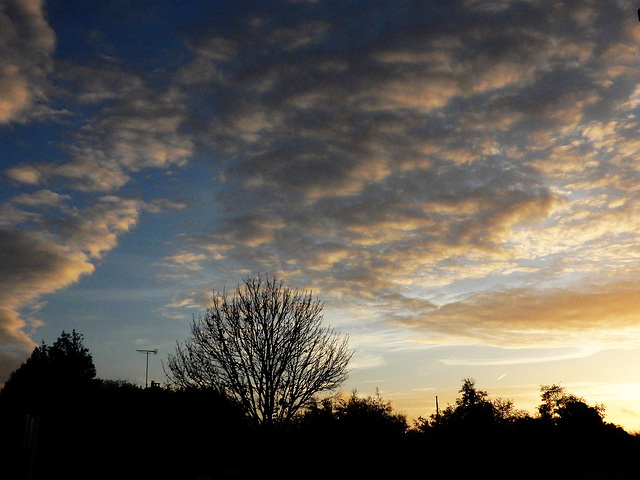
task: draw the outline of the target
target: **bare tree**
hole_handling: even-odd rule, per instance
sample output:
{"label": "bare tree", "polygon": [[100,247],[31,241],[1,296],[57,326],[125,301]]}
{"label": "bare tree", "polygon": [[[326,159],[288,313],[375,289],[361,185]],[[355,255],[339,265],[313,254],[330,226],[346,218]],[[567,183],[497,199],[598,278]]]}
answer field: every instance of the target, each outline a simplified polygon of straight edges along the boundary
{"label": "bare tree", "polygon": [[323,304],[312,296],[311,292],[302,292],[286,287],[274,277],[250,276],[230,297],[226,291],[214,292],[212,303],[203,317],[193,319],[190,338],[183,345],[177,342],[175,354],[169,356],[165,370],[168,378],[181,387],[212,387],[236,400],[253,420],[263,425],[288,421],[319,392],[333,390],[340,386],[347,378],[347,369],[352,353],[348,348],[348,336],[341,336],[331,328],[322,326]]}

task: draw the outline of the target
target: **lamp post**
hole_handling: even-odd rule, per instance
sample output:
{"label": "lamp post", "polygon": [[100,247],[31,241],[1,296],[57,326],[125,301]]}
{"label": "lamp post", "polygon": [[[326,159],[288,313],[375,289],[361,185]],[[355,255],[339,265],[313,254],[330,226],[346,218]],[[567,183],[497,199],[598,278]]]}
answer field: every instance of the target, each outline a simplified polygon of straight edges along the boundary
{"label": "lamp post", "polygon": [[145,389],[148,388],[148,375],[149,359],[149,355],[152,354],[156,355],[157,353],[157,349],[138,349],[137,351],[141,353],[145,353],[146,355],[146,363],[145,384]]}

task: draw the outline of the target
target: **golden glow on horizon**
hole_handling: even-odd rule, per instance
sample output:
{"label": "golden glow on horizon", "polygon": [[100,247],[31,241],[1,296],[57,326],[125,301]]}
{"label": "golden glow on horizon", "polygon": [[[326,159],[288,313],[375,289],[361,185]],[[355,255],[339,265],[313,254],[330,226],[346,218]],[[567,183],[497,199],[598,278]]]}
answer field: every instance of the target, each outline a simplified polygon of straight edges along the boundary
{"label": "golden glow on horizon", "polygon": [[[28,354],[38,336],[75,320],[87,329],[113,377],[129,375],[125,353],[112,346],[150,339],[169,346],[185,333],[190,315],[206,306],[212,290],[234,285],[249,273],[268,272],[297,288],[311,289],[325,302],[327,319],[350,336],[355,349],[353,387],[379,385],[399,407],[428,414],[431,394],[453,403],[459,379],[474,375],[491,396],[514,397],[517,408],[534,408],[540,383],[562,383],[589,402],[603,401],[609,408],[609,420],[632,428],[639,394],[636,384],[640,330],[640,30],[632,1],[530,3],[526,16],[511,2],[464,2],[464,13],[453,3],[443,17],[439,2],[409,2],[406,11],[383,1],[374,9],[327,11],[322,1],[309,8],[293,1],[276,13],[269,5],[189,20],[197,29],[174,24],[186,19],[166,18],[170,30],[149,58],[127,44],[132,32],[111,36],[109,45],[91,40],[104,32],[132,27],[107,23],[113,18],[97,7],[91,33],[72,16],[56,23],[43,2],[16,0],[11,16],[0,10],[0,44],[8,46],[0,59],[0,123],[6,131],[0,176],[0,375],[7,376]],[[138,289],[139,304],[120,302],[94,292]],[[75,288],[74,303],[64,296]]]}

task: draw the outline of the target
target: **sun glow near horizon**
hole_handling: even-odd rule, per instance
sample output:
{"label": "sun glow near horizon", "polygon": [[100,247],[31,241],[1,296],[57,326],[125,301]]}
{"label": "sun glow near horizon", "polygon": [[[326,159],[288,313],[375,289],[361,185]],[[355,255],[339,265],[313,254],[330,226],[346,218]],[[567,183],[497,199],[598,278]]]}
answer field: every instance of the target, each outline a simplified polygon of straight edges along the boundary
{"label": "sun glow near horizon", "polygon": [[636,430],[638,352],[640,345],[640,100],[640,30],[636,5],[628,0],[542,2],[510,0],[494,4],[459,1],[403,2],[256,2],[244,7],[196,0],[147,4],[96,2],[80,12],[64,2],[15,0],[11,14],[0,12],[1,71],[7,88],[0,92],[1,175],[0,180],[0,382],[25,359],[38,341],[75,328],[84,334],[102,378],[140,378],[134,347],[142,343],[168,349],[187,335],[189,318],[206,307],[212,289],[232,288],[251,273],[274,273],[294,288],[311,289],[325,304],[325,320],[350,337],[357,352],[348,386],[366,393],[375,385],[405,408],[418,412],[422,390],[428,415],[432,392],[453,403],[461,379],[471,376],[491,395],[508,397],[512,388],[518,409],[535,404],[540,384],[561,383],[591,403],[602,401],[609,409],[609,420]]}

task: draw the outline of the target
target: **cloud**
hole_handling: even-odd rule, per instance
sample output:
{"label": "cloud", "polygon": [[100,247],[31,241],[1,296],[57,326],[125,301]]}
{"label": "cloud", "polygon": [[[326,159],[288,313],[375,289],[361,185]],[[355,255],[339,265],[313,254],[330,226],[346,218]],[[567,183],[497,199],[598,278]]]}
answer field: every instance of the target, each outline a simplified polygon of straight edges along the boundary
{"label": "cloud", "polygon": [[[203,9],[195,27],[179,30],[187,50],[179,62],[137,68],[103,55],[81,65],[61,59],[51,73],[54,39],[37,2],[29,15],[27,4],[11,3],[18,15],[1,14],[0,42],[10,45],[10,56],[0,62],[8,79],[0,121],[22,121],[55,92],[55,100],[73,114],[65,118],[67,132],[48,159],[31,158],[2,172],[12,185],[25,190],[0,206],[0,227],[23,236],[62,280],[54,284],[41,268],[42,287],[35,286],[6,316],[11,332],[21,332],[19,311],[43,294],[77,281],[137,223],[141,213],[185,206],[182,200],[143,201],[116,197],[126,187],[133,190],[151,169],[174,173],[194,159],[212,166],[215,213],[176,238],[176,250],[163,261],[168,274],[185,293],[173,299],[173,308],[200,307],[211,280],[229,285],[250,272],[275,272],[296,286],[311,287],[334,308],[402,328],[431,342],[478,343],[517,347],[597,340],[608,345],[635,329],[631,283],[638,277],[632,267],[640,259],[637,120],[640,103],[640,61],[636,53],[640,36],[628,3],[606,2],[392,2],[301,3]],[[27,42],[13,42],[22,27]]]}
{"label": "cloud", "polygon": [[[134,174],[149,168],[168,169],[185,165],[194,150],[194,143],[183,127],[186,117],[183,93],[169,85],[153,85],[144,75],[121,66],[113,58],[102,62],[95,61],[78,64],[63,60],[58,62],[51,74],[50,102],[64,106],[66,125],[75,133],[67,135],[63,141],[55,141],[57,155],[45,161],[33,160],[14,165],[4,171],[4,175],[19,184],[30,186],[51,186],[63,181],[67,188],[88,193],[107,193],[117,191],[131,181]],[[52,70],[53,63],[41,61],[37,64],[43,69]],[[27,77],[39,81],[39,77],[31,72]],[[17,15],[16,30],[22,25]],[[39,52],[48,51],[40,44]]]}
{"label": "cloud", "polygon": [[361,352],[356,352],[350,362],[350,368],[357,370],[362,370],[374,368],[377,368],[386,364],[386,362],[381,356],[373,354]]}
{"label": "cloud", "polygon": [[[315,24],[303,15],[286,19],[262,10],[256,17],[233,17],[234,33],[205,34],[192,42],[192,59],[181,72],[198,69],[210,87],[204,94],[224,98],[194,134],[210,149],[224,181],[215,186],[216,200],[226,213],[204,234],[182,236],[182,251],[174,258],[176,270],[202,283],[201,270],[218,272],[226,279],[251,271],[277,272],[298,284],[314,288],[332,302],[369,308],[370,316],[415,329],[436,341],[529,346],[598,338],[607,345],[635,325],[630,316],[636,306],[631,289],[614,283],[617,275],[638,260],[637,157],[638,57],[629,50],[638,41],[633,17],[617,2],[573,3],[502,2],[490,7],[479,2],[431,2],[397,9],[377,2],[377,14],[368,13],[369,34],[356,34],[355,9],[336,19],[314,5]],[[568,281],[571,285],[603,283],[607,288],[551,290]]]}
{"label": "cloud", "polygon": [[6,379],[35,345],[28,333],[42,324],[25,313],[40,305],[43,295],[55,292],[76,282],[84,275],[93,273],[95,269],[94,263],[115,247],[119,237],[130,230],[138,221],[142,206],[140,202],[112,197],[103,197],[82,209],[71,206],[69,196],[57,194],[48,190],[42,190],[31,194],[19,194],[4,204],[0,210],[0,302],[0,379]]}
{"label": "cloud", "polygon": [[0,316],[1,343],[3,347],[0,357],[0,377],[5,379],[9,374],[35,345],[23,330],[26,324],[19,313],[20,309],[27,306],[42,294],[49,293],[75,282],[82,274],[92,273],[93,267],[81,252],[66,251],[63,247],[53,244],[41,235],[31,233],[2,230],[0,236],[2,247],[0,284],[2,287],[0,297],[2,305]]}
{"label": "cloud", "polygon": [[446,341],[465,344],[481,344],[511,348],[546,347],[578,347],[600,349],[637,345],[640,340],[640,326],[636,313],[640,305],[634,281],[622,281],[577,289],[515,289],[474,294],[468,298],[446,304],[422,314],[414,313],[407,309],[406,314],[397,315],[394,320],[423,332],[425,342],[429,343],[431,338],[436,342]]}
{"label": "cloud", "polygon": [[[118,190],[131,181],[131,175],[148,168],[168,169],[172,167],[185,165],[192,153],[194,146],[192,141],[179,130],[185,116],[179,103],[170,92],[152,100],[139,97],[135,100],[126,100],[115,107],[107,107],[90,122],[81,129],[72,143],[65,147],[70,160],[53,163],[36,162],[17,165],[6,170],[4,174],[15,181],[29,185],[46,185],[62,178],[68,187],[81,192],[109,192]],[[151,92],[143,92],[148,96]]]}
{"label": "cloud", "polygon": [[[14,187],[24,187],[24,192],[7,198],[0,206],[0,222],[7,253],[0,261],[0,284],[4,285],[0,318],[0,330],[4,332],[0,342],[4,349],[0,355],[0,380],[5,378],[34,345],[30,337],[41,322],[36,318],[43,296],[67,287],[95,270],[95,264],[118,245],[119,239],[137,224],[143,212],[156,213],[185,207],[184,202],[158,198],[146,202],[135,198],[125,198],[113,195],[143,171],[154,169],[168,170],[185,165],[195,149],[193,142],[181,128],[186,116],[180,93],[170,87],[150,87],[141,76],[121,68],[111,60],[105,64],[93,62],[80,66],[61,62],[52,77],[56,84],[54,100],[65,103],[72,114],[65,121],[67,127],[73,127],[76,117],[87,108],[91,115],[61,141],[56,141],[49,160],[34,159],[11,166],[2,172]],[[33,72],[28,77],[38,82],[44,81]],[[33,93],[31,103],[44,99]],[[18,119],[15,108],[10,118]],[[27,112],[29,108],[22,106],[20,111]],[[43,62],[41,68],[50,68]]]}
{"label": "cloud", "polygon": [[[444,358],[439,361],[447,365],[464,366],[489,366],[518,365],[561,361],[582,358],[593,355],[600,350],[596,348],[581,348],[577,348],[567,352],[546,354],[537,352],[535,355],[527,356],[518,356],[506,358]],[[496,379],[502,380],[508,374],[503,374]]]}
{"label": "cloud", "polygon": [[[497,133],[508,131],[526,138],[532,128],[515,133],[515,127],[522,128],[524,114],[532,112],[531,106],[513,101],[536,91],[537,117],[561,120],[557,108],[545,110],[544,104],[557,107],[559,99],[571,94],[565,103],[585,108],[594,96],[586,75],[582,90],[575,92],[572,85],[553,83],[553,73],[571,60],[579,65],[588,61],[593,50],[555,30],[547,38],[531,24],[518,33],[493,29],[501,19],[491,16],[475,18],[471,28],[452,29],[446,34],[436,29],[388,30],[383,41],[377,41],[352,54],[348,51],[313,51],[311,58],[292,55],[277,63],[256,53],[245,52],[263,66],[256,71],[233,70],[234,63],[225,58],[225,67],[235,75],[236,88],[223,88],[228,98],[206,132],[213,145],[236,159],[227,178],[242,178],[241,187],[260,195],[274,188],[285,189],[289,195],[310,199],[335,196],[352,197],[381,184],[400,169],[424,171],[431,165],[454,161],[469,164],[487,156],[486,151],[455,132],[462,125],[472,133],[479,133],[489,125],[503,125]],[[500,139],[491,130],[492,140],[494,155],[502,149]],[[518,160],[506,158],[510,168],[521,169]],[[468,135],[475,142],[483,141],[485,135]],[[202,47],[195,51],[200,59],[207,56]],[[522,14],[514,22],[525,22]],[[487,96],[490,91],[504,93]]]}
{"label": "cloud", "polygon": [[93,62],[89,65],[70,63],[66,62],[58,66],[55,76],[59,90],[59,94],[66,98],[72,96],[73,101],[83,105],[104,105],[109,102],[124,101],[128,98],[138,98],[144,91],[145,87],[143,79],[138,75],[119,67],[113,60],[104,64]]}
{"label": "cloud", "polygon": [[52,56],[55,46],[55,35],[45,19],[44,1],[9,0],[4,2],[0,14],[0,49],[3,53],[0,59],[0,125],[15,121],[23,121],[29,118],[38,103],[45,101],[48,81],[47,76],[52,70]]}

